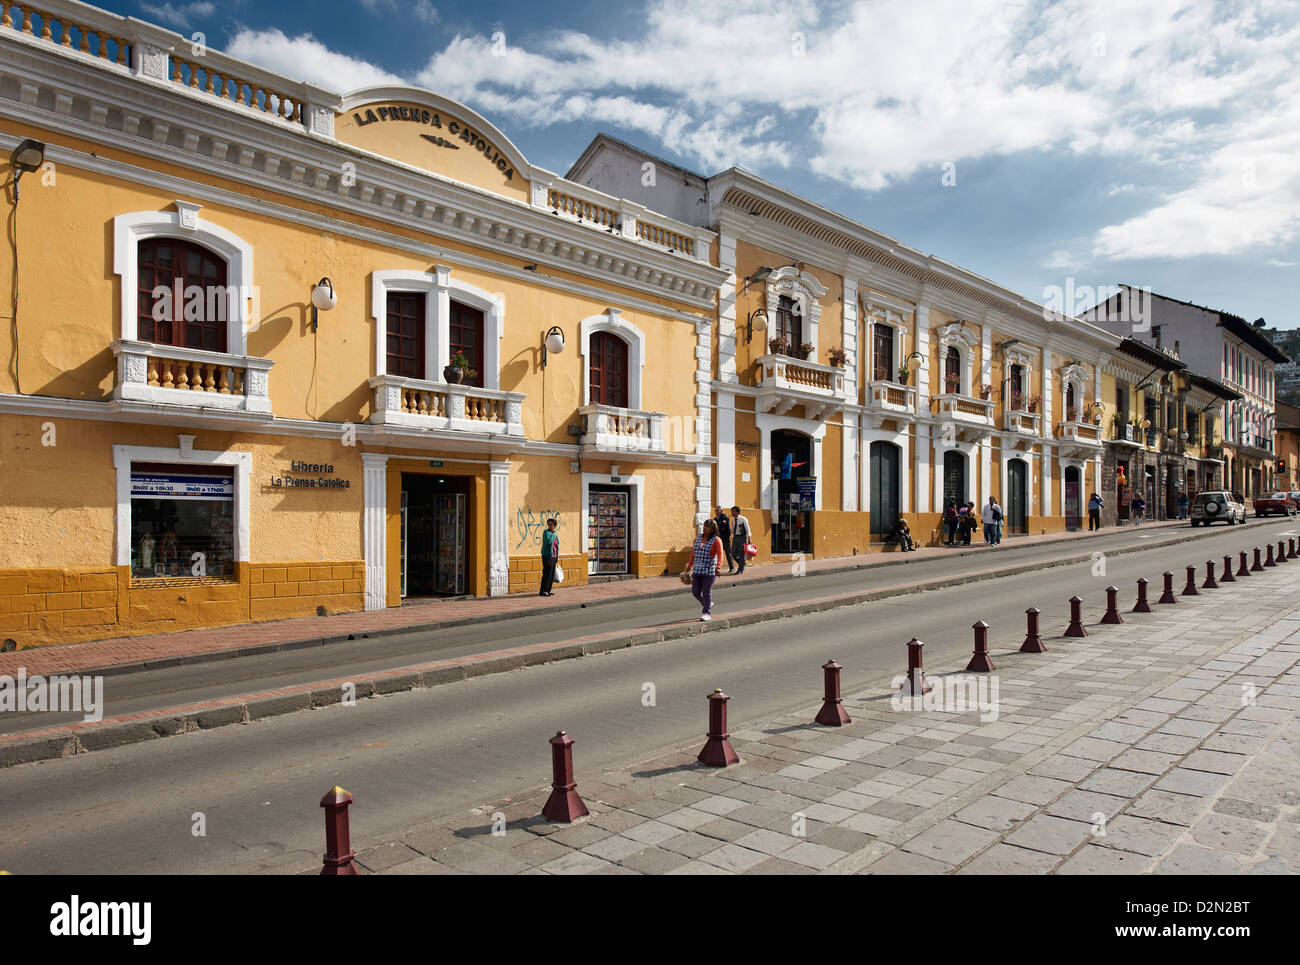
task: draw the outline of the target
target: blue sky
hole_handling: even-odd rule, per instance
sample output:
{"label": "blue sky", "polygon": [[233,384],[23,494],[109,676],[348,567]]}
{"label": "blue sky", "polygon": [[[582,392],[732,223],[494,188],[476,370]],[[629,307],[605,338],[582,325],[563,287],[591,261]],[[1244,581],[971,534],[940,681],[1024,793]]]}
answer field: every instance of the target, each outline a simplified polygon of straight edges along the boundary
{"label": "blue sky", "polygon": [[1300,328],[1300,4],[1278,0],[1061,0],[879,0],[872,2],[789,0],[450,3],[433,0],[302,0],[154,3],[113,0],[99,5],[188,33],[202,31],[210,45],[279,72],[341,91],[391,79],[414,83],[463,102],[496,122],[533,162],[563,174],[596,132],[605,131],[706,175],[738,164],[800,195],[1040,301],[1047,286],[1133,284],[1285,328]]}

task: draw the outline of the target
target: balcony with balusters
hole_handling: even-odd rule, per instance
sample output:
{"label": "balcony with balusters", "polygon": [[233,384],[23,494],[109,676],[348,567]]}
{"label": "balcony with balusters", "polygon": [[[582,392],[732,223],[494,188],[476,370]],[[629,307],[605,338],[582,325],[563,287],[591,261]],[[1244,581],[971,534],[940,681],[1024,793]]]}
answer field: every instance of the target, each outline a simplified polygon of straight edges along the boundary
{"label": "balcony with balusters", "polygon": [[598,452],[619,453],[661,453],[666,451],[663,433],[665,414],[603,405],[589,405],[579,408],[578,412],[581,422],[580,444]]}
{"label": "balcony with balusters", "polygon": [[1041,439],[1041,413],[1018,407],[1003,410],[1003,429],[1008,435],[1008,440],[1013,448],[1026,450]]}
{"label": "balcony with balusters", "polygon": [[917,390],[914,386],[883,380],[877,380],[866,383],[863,393],[864,417],[867,424],[878,426],[883,419],[910,421],[916,418]]}
{"label": "balcony with balusters", "polygon": [[388,375],[378,375],[367,381],[375,396],[369,423],[410,428],[523,437],[522,408],[526,394]]}
{"label": "balcony with balusters", "polygon": [[955,392],[947,392],[932,397],[932,403],[935,407],[935,413],[939,419],[953,422],[958,435],[965,440],[971,440],[984,438],[992,434],[994,427],[993,413],[994,404],[991,400],[968,396]]}
{"label": "balcony with balusters", "polygon": [[777,353],[773,353],[757,358],[757,411],[784,415],[797,405],[803,405],[806,418],[817,419],[827,412],[841,407],[850,401],[846,395],[844,370],[840,367],[825,365]]}
{"label": "balcony with balusters", "polygon": [[268,359],[228,354],[125,339],[119,339],[112,344],[116,361],[116,381],[112,395],[116,400],[197,409],[209,408],[270,415],[269,373],[274,363]]}
{"label": "balcony with balusters", "polygon": [[1065,458],[1090,458],[1100,452],[1102,444],[1101,427],[1093,422],[1075,418],[1066,420],[1057,425],[1055,434],[1058,441],[1060,454]]}

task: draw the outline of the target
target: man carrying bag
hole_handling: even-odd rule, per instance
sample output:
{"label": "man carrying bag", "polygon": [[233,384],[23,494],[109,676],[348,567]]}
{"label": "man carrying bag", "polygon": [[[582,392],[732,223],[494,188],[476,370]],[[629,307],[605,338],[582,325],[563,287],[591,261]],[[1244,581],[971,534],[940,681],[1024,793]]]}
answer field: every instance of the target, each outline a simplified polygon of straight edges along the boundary
{"label": "man carrying bag", "polygon": [[749,522],[746,517],[740,514],[739,506],[732,506],[731,511],[731,554],[734,560],[739,563],[738,574],[743,574],[748,557],[746,546],[751,540],[751,531]]}

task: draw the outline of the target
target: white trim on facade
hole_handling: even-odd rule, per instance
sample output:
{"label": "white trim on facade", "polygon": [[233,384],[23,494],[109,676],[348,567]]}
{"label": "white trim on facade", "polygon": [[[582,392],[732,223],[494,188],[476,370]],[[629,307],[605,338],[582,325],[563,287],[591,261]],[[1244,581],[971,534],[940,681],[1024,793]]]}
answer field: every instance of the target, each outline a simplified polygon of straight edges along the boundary
{"label": "white trim on facade", "polygon": [[642,406],[642,372],[645,362],[646,336],[635,324],[621,317],[621,311],[616,308],[610,308],[600,314],[587,317],[580,322],[579,353],[583,359],[583,375],[582,406],[591,405],[590,384],[590,338],[598,332],[606,332],[616,336],[628,345],[627,376],[627,408],[640,410]]}
{"label": "white trim on facade", "polygon": [[823,501],[822,443],[827,427],[826,422],[755,412],[756,429],[759,434],[759,460],[758,469],[760,484],[759,508],[769,511],[774,519],[777,510],[775,494],[771,474],[771,433],[775,430],[793,430],[810,437],[810,459],[812,463],[812,474],[816,477],[815,496],[815,508],[819,511],[825,509]]}
{"label": "white trim on facade", "polygon": [[478,287],[454,278],[450,267],[438,265],[429,273],[400,270],[377,270],[371,272],[371,313],[375,330],[375,375],[386,375],[387,295],[391,292],[417,292],[426,294],[425,315],[425,381],[437,382],[442,380],[442,371],[450,359],[449,327],[451,301],[455,301],[484,312],[483,349],[483,377],[485,389],[500,390],[500,342],[504,334],[505,300],[502,294],[494,295]]}
{"label": "white trim on facade", "polygon": [[192,448],[194,436],[179,435],[177,448],[113,445],[113,459],[116,476],[116,503],[115,566],[130,566],[131,552],[131,467],[133,462],[174,463],[178,469],[198,469],[204,466],[234,466],[233,535],[232,551],[234,562],[250,562],[250,488],[252,453],[237,451],[197,450]]}
{"label": "white trim on facade", "polygon": [[[141,241],[157,238],[169,238],[199,244],[211,250],[227,264],[226,295],[227,355],[246,356],[246,332],[260,325],[253,271],[253,248],[248,242],[221,226],[198,216],[201,205],[177,199],[174,211],[139,211],[118,215],[113,218],[113,272],[119,276],[121,339],[138,342],[138,249]],[[250,312],[249,299],[255,305]]]}
{"label": "white trim on facade", "polygon": [[[630,488],[629,499],[629,523],[630,531],[627,537],[628,568],[632,572],[632,552],[643,553],[643,539],[644,477],[634,474],[615,477],[609,474],[583,472],[581,476],[581,502],[579,506],[579,519],[583,521],[579,528],[581,534],[580,553],[586,558],[589,548],[586,521],[591,485],[626,486]],[[588,574],[592,575],[590,560]]]}

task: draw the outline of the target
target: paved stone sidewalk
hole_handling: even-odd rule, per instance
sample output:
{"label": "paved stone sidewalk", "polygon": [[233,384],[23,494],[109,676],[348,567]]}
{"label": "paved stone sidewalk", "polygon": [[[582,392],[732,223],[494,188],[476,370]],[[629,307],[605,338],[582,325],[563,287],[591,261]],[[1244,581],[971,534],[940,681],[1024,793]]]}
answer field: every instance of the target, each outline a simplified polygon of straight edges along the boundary
{"label": "paved stone sidewalk", "polygon": [[[694,763],[695,745],[622,771],[586,776],[577,744],[578,786],[593,816],[571,826],[554,826],[537,818],[546,791],[437,822],[358,855],[365,870],[391,873],[1300,873],[1300,602],[1293,595],[1300,568],[1285,565],[1142,615],[1124,612],[1123,626],[1089,625],[1087,638],[1047,638],[1044,654],[994,653],[999,694],[997,720],[982,720],[979,711],[893,710],[887,679],[845,700],[854,722],[838,730],[809,724],[820,703],[732,732],[741,765],[715,770]],[[962,668],[930,668],[936,687]],[[733,722],[744,714],[742,693],[730,703]],[[495,814],[507,822],[504,835],[490,833]],[[821,689],[814,671],[809,690]]]}
{"label": "paved stone sidewalk", "polygon": [[[677,575],[572,586],[557,586],[555,596],[546,599],[524,592],[497,597],[418,600],[380,611],[361,611],[205,629],[158,633],[37,647],[0,654],[0,674],[15,675],[21,667],[30,675],[103,670],[233,651],[248,651],[322,640],[459,624],[597,604],[605,601],[681,594]],[[897,565],[938,556],[990,554],[1003,565],[1014,565],[1016,549],[1046,543],[1067,544],[1115,533],[1112,527],[1090,534],[1086,531],[1015,537],[996,548],[983,546],[978,539],[969,547],[923,547],[914,554],[880,553],[807,560],[802,564],[807,574]],[[789,561],[750,564],[744,577],[723,577],[749,582],[785,578],[791,573]],[[1143,526],[1167,539],[1188,528],[1186,522],[1171,521]]]}

